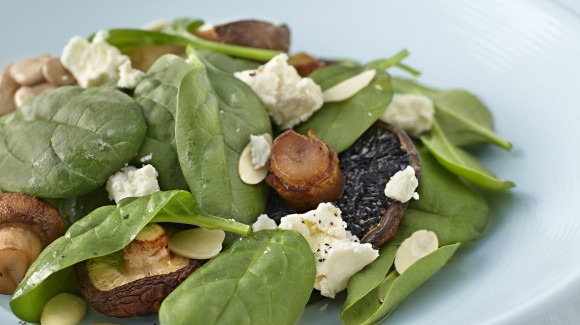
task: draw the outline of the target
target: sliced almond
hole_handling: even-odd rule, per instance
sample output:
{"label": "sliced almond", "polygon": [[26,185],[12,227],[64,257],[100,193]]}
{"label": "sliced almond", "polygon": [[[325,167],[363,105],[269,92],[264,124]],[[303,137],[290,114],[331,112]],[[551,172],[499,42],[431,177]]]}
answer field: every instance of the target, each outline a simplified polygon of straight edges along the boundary
{"label": "sliced almond", "polygon": [[12,77],[9,71],[9,67],[8,67],[0,72],[0,116],[11,112],[16,109],[16,105],[14,101],[14,95],[17,90],[20,86]]}
{"label": "sliced almond", "polygon": [[67,293],[61,293],[49,300],[44,307],[41,316],[41,325],[75,325],[80,324],[86,313],[87,309],[87,304],[81,297]]}
{"label": "sliced almond", "polygon": [[203,228],[193,228],[195,229],[184,230],[172,236],[169,240],[169,249],[173,252],[182,256],[194,259],[209,259],[215,256],[222,250],[222,246],[225,236],[225,232],[221,230],[211,230]]}
{"label": "sliced almond", "polygon": [[[266,178],[268,171],[268,163],[263,167],[256,169],[252,163],[251,148],[251,142],[249,142],[243,150],[240,156],[238,167],[238,170],[240,178],[244,183],[251,185],[259,183]],[[270,134],[264,133],[262,135],[271,146],[272,144],[272,138]]]}
{"label": "sliced almond", "polygon": [[342,101],[347,99],[355,95],[364,88],[370,84],[376,74],[376,70],[372,69],[370,70],[366,70],[348,79],[347,79],[328,89],[323,92],[323,102],[333,102]]}
{"label": "sliced almond", "polygon": [[421,258],[429,254],[438,249],[438,240],[437,236],[434,232],[426,230],[418,230],[402,242],[396,253],[394,262],[395,268],[400,275],[414,263]]}
{"label": "sliced almond", "polygon": [[23,86],[30,86],[35,85],[41,83],[45,81],[42,71],[43,65],[50,59],[50,55],[44,54],[39,56],[22,59],[13,63],[10,67],[9,71],[14,80]]}
{"label": "sliced almond", "polygon": [[22,86],[15,92],[14,97],[15,103],[19,108],[24,102],[30,98],[43,93],[51,91],[56,89],[56,87],[50,84],[46,83],[36,85],[32,86]]}

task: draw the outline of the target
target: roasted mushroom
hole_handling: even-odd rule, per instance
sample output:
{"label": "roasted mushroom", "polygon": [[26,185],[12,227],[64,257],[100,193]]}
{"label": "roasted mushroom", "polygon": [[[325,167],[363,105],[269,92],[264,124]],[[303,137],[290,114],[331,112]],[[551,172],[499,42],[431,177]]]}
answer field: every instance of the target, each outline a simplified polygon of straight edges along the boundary
{"label": "roasted mushroom", "polygon": [[203,264],[202,260],[191,259],[171,253],[168,248],[168,238],[164,229],[159,224],[150,224],[141,230],[134,240],[121,251],[105,256],[92,259],[77,265],[77,273],[81,292],[89,304],[97,311],[110,316],[121,317],[142,316],[158,312],[162,301],[171,292],[195,270]]}
{"label": "roasted mushroom", "polygon": [[48,203],[38,198],[22,193],[2,193],[0,197],[0,294],[12,294],[30,266],[40,253],[43,248],[56,239],[64,234],[65,227],[63,221],[56,210]]}
{"label": "roasted mushroom", "polygon": [[[395,234],[409,202],[404,203],[390,199],[384,193],[385,185],[395,173],[410,166],[414,169],[416,178],[420,177],[420,160],[412,141],[405,132],[389,124],[378,122],[368,130],[349,148],[340,154],[340,167],[344,176],[344,191],[334,203],[342,212],[342,216],[348,225],[347,229],[354,235],[360,238],[362,243],[372,243],[374,247],[380,247]],[[269,197],[267,211],[268,216],[279,222],[281,218],[296,211],[284,205],[281,197],[271,190]]]}
{"label": "roasted mushroom", "polygon": [[269,169],[266,181],[277,192],[288,207],[297,211],[306,211],[317,207],[320,202],[334,202],[342,192],[344,185],[343,176],[339,164],[337,153],[316,137],[313,132],[309,130],[309,138],[299,134],[292,130],[288,130],[277,137],[272,145]]}
{"label": "roasted mushroom", "polygon": [[215,26],[212,28],[198,30],[196,34],[200,37],[213,41],[236,45],[288,52],[290,44],[290,31],[286,25],[275,25],[267,22],[255,20],[242,20]]}

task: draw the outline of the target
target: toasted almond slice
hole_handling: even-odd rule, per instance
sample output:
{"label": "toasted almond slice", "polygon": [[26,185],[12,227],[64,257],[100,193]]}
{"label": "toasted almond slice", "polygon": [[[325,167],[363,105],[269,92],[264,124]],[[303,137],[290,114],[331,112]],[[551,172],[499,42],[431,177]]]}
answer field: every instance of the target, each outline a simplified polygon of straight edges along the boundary
{"label": "toasted almond slice", "polygon": [[434,232],[426,230],[417,230],[409,237],[402,242],[396,253],[394,262],[395,268],[399,274],[401,274],[419,259],[429,254],[438,249],[438,240],[437,236]]}
{"label": "toasted almond slice", "polygon": [[[240,178],[244,183],[252,185],[259,183],[266,178],[268,171],[268,163],[264,166],[260,168],[256,169],[252,163],[251,148],[251,142],[249,142],[243,150],[240,156],[238,167],[238,170]],[[261,135],[264,136],[267,142],[272,146],[272,138],[270,134],[266,133]]]}
{"label": "toasted almond slice", "polygon": [[44,307],[41,316],[41,324],[46,325],[73,325],[80,324],[86,313],[87,309],[87,304],[81,297],[67,293],[61,293],[49,300]]}
{"label": "toasted almond slice", "polygon": [[193,259],[209,259],[218,254],[222,250],[222,246],[225,236],[225,232],[222,230],[211,230],[203,228],[192,228],[194,229],[185,230],[173,235],[169,240],[169,249],[175,253]]}
{"label": "toasted almond slice", "polygon": [[376,70],[372,69],[370,70],[366,70],[348,79],[347,79],[328,89],[323,92],[323,102],[335,102],[345,100],[355,95],[369,84],[376,75]]}

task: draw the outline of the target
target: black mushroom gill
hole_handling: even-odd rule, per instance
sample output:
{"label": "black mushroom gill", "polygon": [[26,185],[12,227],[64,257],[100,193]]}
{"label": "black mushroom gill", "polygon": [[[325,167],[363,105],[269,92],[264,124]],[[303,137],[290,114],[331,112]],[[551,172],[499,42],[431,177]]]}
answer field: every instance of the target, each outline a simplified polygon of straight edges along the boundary
{"label": "black mushroom gill", "polygon": [[168,248],[168,238],[164,229],[159,224],[148,224],[130,244],[121,251],[108,255],[88,260],[77,265],[76,269],[81,293],[92,307],[99,312],[109,316],[120,317],[142,316],[157,313],[163,300],[182,282],[194,271],[202,265],[205,260],[190,259],[170,252]]}
{"label": "black mushroom gill", "polygon": [[[339,155],[340,165],[344,178],[344,189],[339,197],[333,202],[342,212],[342,217],[347,223],[349,231],[363,242],[371,243],[375,247],[379,247],[395,235],[399,224],[408,206],[409,202],[404,203],[388,198],[384,192],[386,184],[395,173],[411,165],[415,171],[415,175],[418,179],[420,175],[420,160],[412,141],[405,132],[389,124],[378,122],[368,130],[349,148]],[[288,207],[274,190],[270,190],[267,209],[267,214],[279,223],[281,218],[289,214],[296,213],[296,210]]]}

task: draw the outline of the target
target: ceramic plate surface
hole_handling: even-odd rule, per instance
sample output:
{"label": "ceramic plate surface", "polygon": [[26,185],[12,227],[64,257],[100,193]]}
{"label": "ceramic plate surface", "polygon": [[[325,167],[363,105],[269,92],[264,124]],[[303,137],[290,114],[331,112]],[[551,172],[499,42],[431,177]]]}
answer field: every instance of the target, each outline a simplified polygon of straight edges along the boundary
{"label": "ceramic plate surface", "polygon": [[[4,1],[0,3],[0,67],[22,57],[46,53],[58,55],[69,38],[75,35],[87,36],[101,28],[138,27],[159,18],[198,17],[210,22],[221,22],[241,18],[259,18],[288,24],[292,31],[292,52],[303,50],[324,57],[347,57],[365,61],[390,55],[406,47],[412,54],[407,63],[423,72],[422,82],[441,88],[459,87],[473,91],[491,108],[496,119],[496,131],[514,143],[511,153],[492,148],[481,151],[484,162],[501,177],[515,181],[517,187],[510,192],[489,195],[492,217],[487,231],[478,242],[462,247],[451,263],[407,299],[388,319],[388,324],[523,324],[538,321],[580,292],[580,219],[575,209],[580,195],[578,168],[580,164],[580,16],[557,1],[519,0],[355,1],[314,1],[300,0],[288,2],[194,1]],[[339,324],[339,303],[323,303],[308,308],[301,322],[305,324]],[[19,324],[8,308],[8,296],[0,298],[0,324]],[[154,324],[154,317],[113,321],[125,324]],[[85,324],[106,320],[95,313],[91,313]]]}

